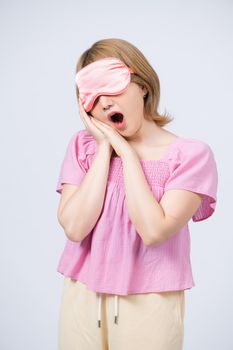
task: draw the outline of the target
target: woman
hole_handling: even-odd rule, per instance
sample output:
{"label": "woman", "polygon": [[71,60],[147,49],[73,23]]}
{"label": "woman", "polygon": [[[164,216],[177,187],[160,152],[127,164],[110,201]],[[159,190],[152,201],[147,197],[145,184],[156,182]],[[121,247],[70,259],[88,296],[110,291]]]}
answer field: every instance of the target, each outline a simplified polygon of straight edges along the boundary
{"label": "woman", "polygon": [[67,242],[58,266],[58,271],[64,275],[64,283],[59,322],[59,349],[66,350],[77,349],[142,350],[181,350],[183,345],[185,296],[184,291],[194,286],[190,258],[190,239],[188,222],[191,218],[195,222],[206,219],[212,215],[216,207],[217,169],[213,153],[209,145],[200,140],[177,136],[163,127],[173,119],[158,113],[160,90],[159,78],[145,56],[133,44],[121,39],[104,39],[95,43],[83,53],[77,64],[75,81],[80,113],[86,128],[75,133],[69,141],[61,168],[56,191],[61,194],[57,215],[67,237]]}

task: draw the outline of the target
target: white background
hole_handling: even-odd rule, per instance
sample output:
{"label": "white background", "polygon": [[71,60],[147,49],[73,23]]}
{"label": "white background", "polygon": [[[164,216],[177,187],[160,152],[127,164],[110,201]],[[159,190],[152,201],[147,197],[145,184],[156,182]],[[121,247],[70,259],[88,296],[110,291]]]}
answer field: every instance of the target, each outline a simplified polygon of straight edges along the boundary
{"label": "white background", "polygon": [[159,75],[161,86],[160,112],[166,110],[176,118],[166,128],[180,136],[197,138],[208,143],[214,152],[218,167],[219,181],[217,206],[214,215],[207,220],[197,223],[190,222],[192,267],[196,286],[186,292],[185,327],[184,350],[233,350],[232,326],[233,322],[232,249],[233,245],[232,214],[232,111],[233,83],[232,56],[233,2],[229,0],[209,1],[107,1],[0,1],[1,51],[0,107],[1,123],[0,131],[1,167],[1,219],[0,266],[1,270],[0,311],[1,334],[0,348],[4,350],[50,350],[57,349],[57,325],[63,277],[55,271],[66,240],[64,232],[57,222],[56,213],[59,197],[55,191],[61,164],[68,141],[74,132],[85,128],[79,115],[74,83],[75,65],[81,54],[97,40],[113,37],[128,40],[141,50]]}

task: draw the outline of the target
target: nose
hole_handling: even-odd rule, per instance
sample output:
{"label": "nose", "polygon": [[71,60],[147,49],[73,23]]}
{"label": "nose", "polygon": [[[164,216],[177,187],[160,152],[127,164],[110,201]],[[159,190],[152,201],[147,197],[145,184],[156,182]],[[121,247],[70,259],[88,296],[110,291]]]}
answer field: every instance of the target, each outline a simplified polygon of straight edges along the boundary
{"label": "nose", "polygon": [[113,103],[111,96],[106,95],[102,95],[100,96],[99,97],[99,102],[102,108],[102,109],[106,110],[107,109],[114,104]]}

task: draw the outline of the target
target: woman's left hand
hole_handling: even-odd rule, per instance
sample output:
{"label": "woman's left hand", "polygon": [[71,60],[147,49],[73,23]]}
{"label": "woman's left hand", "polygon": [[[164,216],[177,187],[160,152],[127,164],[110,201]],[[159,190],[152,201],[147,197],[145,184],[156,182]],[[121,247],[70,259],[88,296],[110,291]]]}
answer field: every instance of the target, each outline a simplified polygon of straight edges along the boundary
{"label": "woman's left hand", "polygon": [[130,153],[134,152],[134,150],[129,144],[118,132],[118,131],[113,128],[107,124],[100,121],[92,117],[91,118],[92,122],[105,134],[107,138],[109,143],[110,143],[117,154],[121,158]]}

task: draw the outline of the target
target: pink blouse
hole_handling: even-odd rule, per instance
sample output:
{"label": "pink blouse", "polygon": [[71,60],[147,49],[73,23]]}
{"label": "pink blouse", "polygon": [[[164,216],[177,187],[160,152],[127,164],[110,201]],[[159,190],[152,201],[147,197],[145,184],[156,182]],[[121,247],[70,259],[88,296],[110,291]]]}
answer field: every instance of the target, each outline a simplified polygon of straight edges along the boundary
{"label": "pink blouse", "polygon": [[[122,161],[120,157],[112,157],[110,164],[103,210],[94,227],[86,237],[80,242],[67,241],[56,270],[65,276],[81,281],[91,290],[101,293],[124,295],[139,293],[156,292],[190,289],[195,285],[193,278],[190,257],[190,232],[187,224],[169,239],[157,246],[146,246],[130,220],[126,205]],[[205,220],[213,214],[216,205],[218,176],[216,163],[213,152],[208,143],[195,139],[179,137],[169,145],[163,158],[159,160],[140,160],[141,165],[148,183],[155,198],[159,203],[165,191],[172,189],[183,189],[203,194],[205,195],[200,206],[191,218],[194,222]],[[91,165],[99,146],[94,138],[86,129],[74,133],[68,144],[58,180],[56,191],[61,193],[63,183],[80,184]]]}

